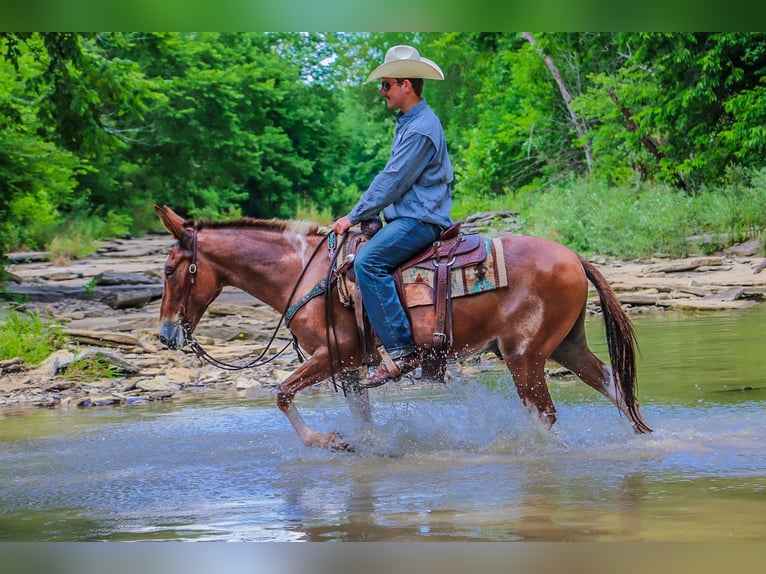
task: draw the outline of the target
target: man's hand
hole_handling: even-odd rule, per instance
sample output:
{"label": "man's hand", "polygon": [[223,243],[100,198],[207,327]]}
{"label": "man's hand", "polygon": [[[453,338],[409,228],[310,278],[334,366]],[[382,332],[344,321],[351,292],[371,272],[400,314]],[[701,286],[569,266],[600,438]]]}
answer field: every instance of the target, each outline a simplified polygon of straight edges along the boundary
{"label": "man's hand", "polygon": [[348,214],[336,220],[332,227],[332,231],[338,235],[343,235],[353,225],[349,219]]}

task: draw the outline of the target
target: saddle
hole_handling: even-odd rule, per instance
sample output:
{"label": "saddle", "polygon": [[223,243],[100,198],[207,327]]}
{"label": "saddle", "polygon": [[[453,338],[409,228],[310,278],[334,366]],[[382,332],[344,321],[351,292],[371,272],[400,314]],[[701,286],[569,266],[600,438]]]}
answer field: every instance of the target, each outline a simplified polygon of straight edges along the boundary
{"label": "saddle", "polygon": [[[433,302],[435,317],[432,345],[423,359],[423,375],[430,379],[444,381],[447,357],[453,339],[452,316],[452,300],[450,275],[453,270],[479,264],[488,257],[487,244],[479,234],[460,234],[461,221],[449,228],[430,246],[398,267],[393,274],[399,296],[411,321],[406,289],[402,277],[409,269],[426,267],[434,272],[433,289]],[[366,363],[373,364],[380,361],[381,350],[375,343],[375,336],[367,319],[359,289],[351,289],[341,276],[345,274],[350,282],[355,283],[352,263],[356,254],[381,226],[379,219],[362,223],[362,232],[349,235],[346,244],[345,256],[337,268],[339,278],[338,287],[341,300],[346,306],[354,307],[359,335]]]}

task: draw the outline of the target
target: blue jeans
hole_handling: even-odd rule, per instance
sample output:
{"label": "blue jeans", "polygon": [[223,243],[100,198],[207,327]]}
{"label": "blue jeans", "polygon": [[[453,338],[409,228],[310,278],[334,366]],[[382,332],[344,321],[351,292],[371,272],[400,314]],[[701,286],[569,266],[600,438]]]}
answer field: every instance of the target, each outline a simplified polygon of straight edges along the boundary
{"label": "blue jeans", "polygon": [[400,300],[391,273],[400,265],[433,243],[441,233],[441,227],[410,218],[397,218],[384,226],[360,250],[354,262],[354,270],[367,314],[370,322],[382,344],[391,357],[395,359],[415,351],[415,347],[411,327]]}

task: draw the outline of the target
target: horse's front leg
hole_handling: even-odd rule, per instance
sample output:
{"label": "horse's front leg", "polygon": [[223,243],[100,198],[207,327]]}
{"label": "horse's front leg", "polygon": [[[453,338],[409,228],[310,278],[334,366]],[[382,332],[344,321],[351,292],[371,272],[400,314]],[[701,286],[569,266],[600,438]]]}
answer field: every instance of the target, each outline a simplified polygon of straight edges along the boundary
{"label": "horse's front leg", "polygon": [[348,450],[349,446],[336,432],[321,433],[310,428],[306,423],[293,402],[295,396],[298,391],[306,387],[326,379],[330,374],[326,361],[322,361],[316,354],[300,366],[294,373],[281,383],[278,390],[277,401],[278,408],[284,413],[295,429],[304,445],[309,446],[327,448],[331,450]]}
{"label": "horse's front leg", "polygon": [[372,423],[372,416],[369,398],[369,393],[367,389],[361,388],[359,384],[360,374],[358,370],[342,372],[340,376],[344,390],[352,417],[356,420],[368,423]]}

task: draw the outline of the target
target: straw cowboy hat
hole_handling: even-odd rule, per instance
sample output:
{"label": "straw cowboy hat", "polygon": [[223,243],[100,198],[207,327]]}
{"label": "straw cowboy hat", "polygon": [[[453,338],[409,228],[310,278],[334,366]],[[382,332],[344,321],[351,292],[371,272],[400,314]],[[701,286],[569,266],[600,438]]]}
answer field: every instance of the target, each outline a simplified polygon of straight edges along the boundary
{"label": "straw cowboy hat", "polygon": [[389,49],[386,53],[384,63],[376,68],[363,83],[365,84],[377,78],[389,77],[394,78],[421,78],[443,80],[444,74],[437,64],[426,58],[421,57],[417,49],[406,45],[397,45]]}

